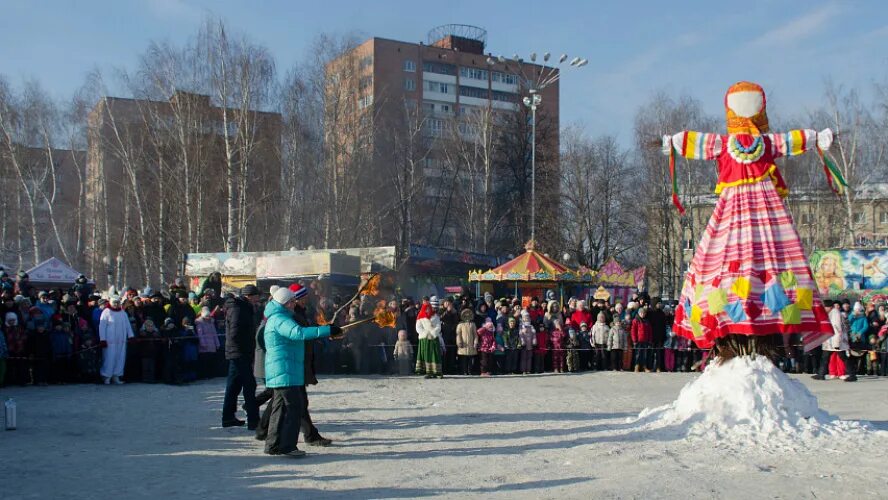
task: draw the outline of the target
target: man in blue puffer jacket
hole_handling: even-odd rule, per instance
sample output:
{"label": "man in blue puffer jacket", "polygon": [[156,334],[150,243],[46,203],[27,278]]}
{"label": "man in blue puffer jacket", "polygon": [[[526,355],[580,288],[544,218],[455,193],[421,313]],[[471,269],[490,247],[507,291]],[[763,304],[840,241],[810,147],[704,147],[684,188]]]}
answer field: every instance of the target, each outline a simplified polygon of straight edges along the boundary
{"label": "man in blue puffer jacket", "polygon": [[297,448],[302,415],[304,411],[302,389],[305,383],[305,341],[320,338],[339,335],[341,331],[337,326],[307,327],[300,326],[294,318],[292,310],[298,301],[305,297],[297,297],[289,288],[280,288],[274,292],[264,311],[266,319],[264,334],[266,352],[265,363],[266,386],[274,391],[265,448],[265,454],[275,455],[304,456],[305,452]]}

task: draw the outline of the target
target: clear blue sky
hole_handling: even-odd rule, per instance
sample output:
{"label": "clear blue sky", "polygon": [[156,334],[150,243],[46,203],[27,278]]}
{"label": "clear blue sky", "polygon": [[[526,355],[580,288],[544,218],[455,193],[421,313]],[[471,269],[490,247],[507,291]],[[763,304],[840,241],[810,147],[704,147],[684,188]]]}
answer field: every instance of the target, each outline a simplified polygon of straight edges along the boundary
{"label": "clear blue sky", "polygon": [[615,2],[569,1],[429,1],[137,0],[0,0],[0,71],[15,83],[36,77],[56,97],[67,97],[80,85],[89,69],[133,68],[136,57],[152,38],[180,43],[196,32],[206,12],[222,17],[230,27],[271,48],[282,71],[302,57],[312,39],[320,32],[351,32],[409,41],[424,41],[429,28],[446,23],[474,24],[488,29],[488,51],[509,55],[548,51],[586,57],[591,63],[577,71],[565,71],[562,81],[562,125],[582,121],[592,134],[611,133],[625,144],[631,143],[633,115],[659,89],[673,94],[688,93],[701,100],[707,111],[720,116],[723,91],[738,79],[762,83],[769,95],[769,111],[782,116],[799,115],[819,105],[827,76],[844,86],[859,88],[869,97],[874,82],[888,82],[888,4],[881,1],[680,1],[661,2],[624,0]]}

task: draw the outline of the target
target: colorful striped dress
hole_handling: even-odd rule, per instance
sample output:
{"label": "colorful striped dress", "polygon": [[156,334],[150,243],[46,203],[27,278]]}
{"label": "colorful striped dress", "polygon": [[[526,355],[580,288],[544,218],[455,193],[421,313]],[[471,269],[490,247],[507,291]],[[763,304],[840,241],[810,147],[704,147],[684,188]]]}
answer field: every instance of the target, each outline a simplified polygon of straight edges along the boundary
{"label": "colorful striped dress", "polygon": [[817,133],[813,130],[794,130],[786,133],[758,135],[744,134],[722,135],[684,131],[671,137],[671,146],[677,154],[689,159],[716,160],[720,176],[715,192],[720,195],[687,273],[675,317],[674,330],[677,335],[693,340],[702,348],[711,348],[715,339],[729,335],[802,334],[806,349],[820,344],[832,334],[832,328],[822,303],[797,231],[782,198],[787,194],[786,186],[774,162],[775,157],[799,155],[816,147]]}

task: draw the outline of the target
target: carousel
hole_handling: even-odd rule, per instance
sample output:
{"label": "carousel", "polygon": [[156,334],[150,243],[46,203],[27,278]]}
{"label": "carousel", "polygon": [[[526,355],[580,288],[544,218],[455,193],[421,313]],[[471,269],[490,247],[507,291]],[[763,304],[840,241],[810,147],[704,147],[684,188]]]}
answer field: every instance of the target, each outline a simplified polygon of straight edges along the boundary
{"label": "carousel", "polygon": [[547,256],[536,251],[534,241],[532,240],[525,245],[525,253],[495,268],[485,271],[478,270],[470,272],[468,277],[469,281],[475,283],[477,296],[481,296],[484,291],[494,291],[496,285],[509,284],[516,297],[523,297],[529,299],[533,297],[544,297],[547,290],[557,290],[561,301],[564,302],[564,290],[565,284],[572,286],[579,284],[591,284],[596,274],[592,271],[579,272],[568,268]]}

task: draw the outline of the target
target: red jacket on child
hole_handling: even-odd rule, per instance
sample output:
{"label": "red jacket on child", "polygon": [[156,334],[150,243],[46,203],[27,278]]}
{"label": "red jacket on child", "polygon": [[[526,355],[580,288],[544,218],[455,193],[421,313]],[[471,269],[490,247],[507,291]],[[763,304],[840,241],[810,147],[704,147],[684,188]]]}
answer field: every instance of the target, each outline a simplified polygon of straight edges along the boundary
{"label": "red jacket on child", "polygon": [[637,318],[632,321],[631,328],[631,339],[634,344],[639,342],[646,343],[651,342],[652,338],[652,329],[650,324],[648,321]]}
{"label": "red jacket on child", "polygon": [[540,354],[544,355],[547,353],[549,341],[549,334],[545,330],[536,332],[537,344],[534,349],[534,354]]}

